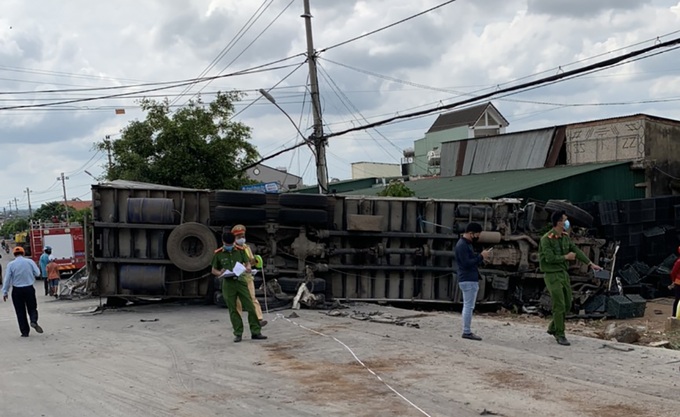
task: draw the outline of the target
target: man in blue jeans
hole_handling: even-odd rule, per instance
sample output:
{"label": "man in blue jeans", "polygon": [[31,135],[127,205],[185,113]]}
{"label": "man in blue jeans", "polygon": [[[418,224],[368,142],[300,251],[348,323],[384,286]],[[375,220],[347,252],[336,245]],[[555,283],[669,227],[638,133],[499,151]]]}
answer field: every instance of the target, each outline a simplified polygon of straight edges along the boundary
{"label": "man in blue jeans", "polygon": [[479,241],[478,240],[483,229],[479,223],[472,222],[467,225],[465,232],[458,241],[455,248],[455,255],[457,266],[457,270],[458,284],[463,296],[463,308],[462,312],[463,324],[463,332],[462,337],[466,339],[481,341],[482,338],[473,333],[470,328],[471,324],[472,316],[479,287],[479,275],[478,266],[484,262],[490,254],[489,250],[484,250],[479,254],[475,253],[472,243]]}

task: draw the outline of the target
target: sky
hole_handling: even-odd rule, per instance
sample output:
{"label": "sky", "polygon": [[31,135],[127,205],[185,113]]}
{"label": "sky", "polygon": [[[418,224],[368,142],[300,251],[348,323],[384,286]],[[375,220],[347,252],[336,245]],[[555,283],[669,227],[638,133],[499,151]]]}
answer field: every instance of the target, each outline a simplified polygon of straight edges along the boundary
{"label": "sky", "polygon": [[[90,199],[90,185],[103,174],[106,155],[95,150],[94,144],[108,135],[115,140],[128,123],[146,117],[139,107],[139,98],[169,99],[177,108],[199,93],[206,103],[219,91],[241,90],[246,93],[233,119],[252,127],[252,142],[263,157],[300,142],[296,127],[309,136],[312,124],[308,91],[308,67],[304,63],[306,47],[302,0],[160,0],[101,2],[74,0],[64,2],[5,0],[0,3],[0,208],[16,198],[20,210],[28,207],[27,188],[34,209],[46,202],[63,199],[62,181],[56,179],[64,172],[67,198]],[[680,0],[459,0],[385,30],[339,46],[335,45],[434,7],[445,0],[310,0],[315,50],[319,51],[319,87],[325,132],[334,132],[397,115],[455,102],[479,94],[575,68],[680,36]],[[491,100],[510,123],[507,132],[638,113],[680,119],[680,50],[670,51],[575,79]],[[327,150],[329,178],[350,179],[352,162],[399,163],[404,149],[423,136],[438,114],[331,138]],[[315,184],[316,172],[309,149],[302,147],[265,162],[303,177],[305,184]],[[287,58],[293,58],[263,67],[264,71],[148,93],[134,93],[145,89],[131,84],[173,82],[204,76],[224,75]],[[16,106],[28,106],[121,93],[133,93],[130,97],[101,99],[61,105],[7,109]],[[261,88],[268,90],[295,124],[257,92]],[[77,88],[118,88],[118,90],[69,91]],[[125,115],[116,114],[115,109],[125,109]]]}

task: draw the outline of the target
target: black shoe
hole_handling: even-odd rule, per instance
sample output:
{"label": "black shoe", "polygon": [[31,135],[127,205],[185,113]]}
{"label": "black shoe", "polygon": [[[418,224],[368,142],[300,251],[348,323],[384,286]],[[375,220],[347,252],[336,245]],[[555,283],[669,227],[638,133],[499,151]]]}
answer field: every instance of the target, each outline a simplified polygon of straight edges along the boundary
{"label": "black shoe", "polygon": [[29,335],[27,334],[21,334],[21,337],[29,337]]}
{"label": "black shoe", "polygon": [[236,343],[241,342],[242,340],[242,336],[240,335],[238,335],[234,337],[233,342]]}
{"label": "black shoe", "polygon": [[462,338],[471,340],[480,341],[483,339],[479,336],[473,333],[462,334]]}
{"label": "black shoe", "polygon": [[268,337],[262,334],[254,334],[250,337],[253,339],[260,340],[264,340]]}
{"label": "black shoe", "polygon": [[32,328],[34,328],[37,333],[43,333],[43,330],[40,325],[36,322],[30,324]]}
{"label": "black shoe", "polygon": [[571,345],[569,341],[567,340],[565,336],[556,336],[556,340],[558,344],[565,346],[569,346]]}
{"label": "black shoe", "polygon": [[259,321],[260,328],[261,327],[263,327],[267,325],[268,324],[267,320],[263,320],[265,319]]}
{"label": "black shoe", "polygon": [[556,335],[554,334],[556,334],[554,330],[552,330],[548,329],[547,332],[549,335],[554,336]]}

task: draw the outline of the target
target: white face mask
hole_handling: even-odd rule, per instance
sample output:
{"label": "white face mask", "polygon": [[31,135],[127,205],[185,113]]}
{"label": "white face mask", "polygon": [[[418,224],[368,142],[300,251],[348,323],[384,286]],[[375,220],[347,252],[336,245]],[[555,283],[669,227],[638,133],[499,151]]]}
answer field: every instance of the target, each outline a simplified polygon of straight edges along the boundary
{"label": "white face mask", "polygon": [[235,242],[238,245],[242,245],[246,243],[246,239],[244,238],[238,238],[240,239],[236,239]]}

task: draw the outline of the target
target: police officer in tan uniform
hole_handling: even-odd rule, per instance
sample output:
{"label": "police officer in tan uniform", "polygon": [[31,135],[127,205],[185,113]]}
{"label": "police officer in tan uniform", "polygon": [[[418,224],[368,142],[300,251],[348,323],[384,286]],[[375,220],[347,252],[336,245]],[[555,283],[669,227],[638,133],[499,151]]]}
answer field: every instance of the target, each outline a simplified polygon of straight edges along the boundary
{"label": "police officer in tan uniform", "polygon": [[[251,265],[256,265],[256,261],[251,249],[246,243],[245,232],[246,234],[246,228],[244,225],[238,224],[232,227],[231,232],[235,238],[235,246],[237,249],[245,251],[250,261]],[[254,278],[252,274],[248,273],[245,276],[249,292],[261,327],[266,325],[267,321],[263,317],[261,306],[255,294]],[[237,299],[236,308],[240,315],[242,311],[242,303]]]}

